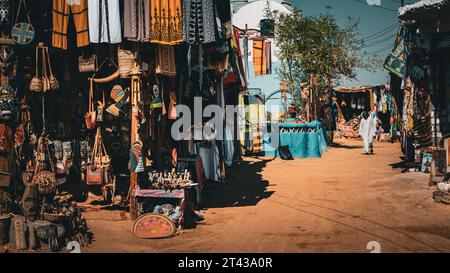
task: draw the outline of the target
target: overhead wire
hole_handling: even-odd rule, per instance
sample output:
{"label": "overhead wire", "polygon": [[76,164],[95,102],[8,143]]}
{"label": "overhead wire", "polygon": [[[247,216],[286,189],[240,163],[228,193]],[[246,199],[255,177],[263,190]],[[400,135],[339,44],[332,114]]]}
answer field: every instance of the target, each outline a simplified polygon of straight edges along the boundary
{"label": "overhead wire", "polygon": [[364,37],[361,39],[365,40],[374,39],[372,38],[377,37],[381,35],[384,35],[384,33],[391,31],[397,28],[399,25],[400,24],[396,23],[379,31],[370,35]]}

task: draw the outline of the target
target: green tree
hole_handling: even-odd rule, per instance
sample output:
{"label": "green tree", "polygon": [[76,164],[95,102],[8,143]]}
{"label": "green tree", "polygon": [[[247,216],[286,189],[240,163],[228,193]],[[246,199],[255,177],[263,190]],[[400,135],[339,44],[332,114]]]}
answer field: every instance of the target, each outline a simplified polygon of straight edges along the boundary
{"label": "green tree", "polygon": [[302,84],[309,83],[313,90],[310,98],[313,110],[317,108],[317,101],[328,96],[334,85],[343,77],[354,79],[356,75],[355,71],[357,67],[369,69],[373,67],[373,62],[360,51],[364,46],[363,40],[359,38],[358,26],[360,21],[349,17],[344,26],[339,26],[334,17],[328,13],[317,16],[303,16],[299,10],[295,10],[290,14],[270,14],[271,18],[275,18],[275,41],[279,49],[277,55],[280,60],[280,65],[277,72],[281,80],[287,83],[289,91],[297,103],[297,107],[303,106],[305,102],[298,97]]}

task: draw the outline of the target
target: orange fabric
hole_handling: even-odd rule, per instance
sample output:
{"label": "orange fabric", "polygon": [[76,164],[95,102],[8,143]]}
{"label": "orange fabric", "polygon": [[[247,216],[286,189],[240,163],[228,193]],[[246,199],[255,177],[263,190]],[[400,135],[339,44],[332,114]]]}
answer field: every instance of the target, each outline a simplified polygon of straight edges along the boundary
{"label": "orange fabric", "polygon": [[151,10],[150,14],[151,26],[151,31],[150,29],[151,37],[150,42],[153,43],[164,44],[168,44],[172,45],[179,44],[183,42],[183,29],[182,6],[181,0],[151,0]]}
{"label": "orange fabric", "polygon": [[255,75],[263,75],[267,74],[266,71],[266,63],[267,63],[265,54],[264,45],[264,41],[262,40],[253,40],[253,61],[254,71]]}
{"label": "orange fabric", "polygon": [[89,45],[88,19],[88,15],[87,10],[88,9],[87,0],[78,0],[79,4],[69,5],[67,0],[53,0],[53,25],[52,46],[58,48],[67,49],[67,33],[69,21],[69,11],[73,15],[75,27],[77,34],[77,46],[80,47]]}

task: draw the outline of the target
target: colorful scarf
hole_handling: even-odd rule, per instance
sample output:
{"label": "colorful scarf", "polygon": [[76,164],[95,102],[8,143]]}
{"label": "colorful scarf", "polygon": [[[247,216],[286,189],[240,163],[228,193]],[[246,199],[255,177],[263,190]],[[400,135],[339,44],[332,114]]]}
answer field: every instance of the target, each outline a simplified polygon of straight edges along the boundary
{"label": "colorful scarf", "polygon": [[253,43],[253,62],[255,75],[265,75],[270,74],[272,73],[271,64],[271,43],[267,41],[261,40],[254,40]]}
{"label": "colorful scarf", "polygon": [[183,4],[184,20],[184,40],[189,44],[203,44],[216,42],[216,23],[214,11],[215,8],[213,0],[185,0]]}
{"label": "colorful scarf", "polygon": [[183,42],[183,31],[182,8],[181,0],[152,0],[151,2],[150,23],[151,27],[150,32],[150,42],[153,43],[172,45],[179,44]]}

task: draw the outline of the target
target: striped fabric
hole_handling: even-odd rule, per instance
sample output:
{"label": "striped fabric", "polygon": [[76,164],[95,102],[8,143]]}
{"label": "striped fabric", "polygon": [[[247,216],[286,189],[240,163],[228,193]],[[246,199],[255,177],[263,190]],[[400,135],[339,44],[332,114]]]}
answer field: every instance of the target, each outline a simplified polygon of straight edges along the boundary
{"label": "striped fabric", "polygon": [[263,141],[262,126],[258,126],[260,125],[256,126],[253,126],[253,151],[254,153],[258,153],[263,151]]}

